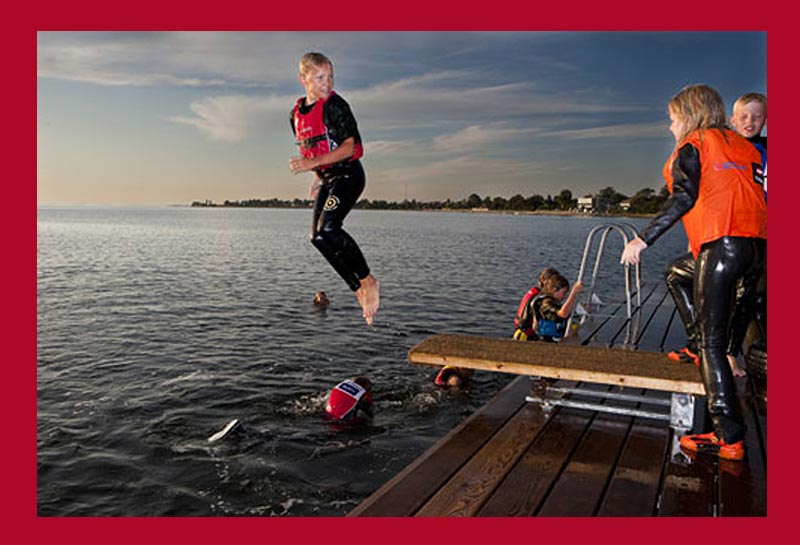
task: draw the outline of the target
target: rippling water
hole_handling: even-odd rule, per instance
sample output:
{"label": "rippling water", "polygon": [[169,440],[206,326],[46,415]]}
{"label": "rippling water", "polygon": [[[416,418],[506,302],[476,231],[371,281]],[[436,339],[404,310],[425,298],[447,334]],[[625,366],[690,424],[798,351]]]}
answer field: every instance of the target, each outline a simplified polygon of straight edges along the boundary
{"label": "rippling water", "polygon": [[[309,210],[150,208],[38,208],[38,514],[45,516],[171,516],[221,515],[342,516],[495,394],[512,377],[478,372],[469,389],[459,393],[440,391],[431,384],[436,370],[408,365],[407,349],[432,334],[446,332],[509,337],[518,300],[544,266],[555,266],[574,281],[580,264],[586,235],[601,219],[513,215],[354,211],[346,223],[382,284],[382,305],[374,327],[366,328],[354,296],[307,240]],[[332,430],[320,416],[329,389],[343,378],[364,374],[373,379],[377,414],[372,424],[343,431]],[[686,250],[680,226],[646,252],[643,279],[658,282],[666,259]],[[598,289],[602,296],[617,292],[622,284],[619,240],[610,239]],[[206,439],[235,417],[243,424],[237,433],[212,444]],[[318,290],[326,291],[333,305],[319,312],[310,303]],[[642,227],[645,220],[625,220]]]}

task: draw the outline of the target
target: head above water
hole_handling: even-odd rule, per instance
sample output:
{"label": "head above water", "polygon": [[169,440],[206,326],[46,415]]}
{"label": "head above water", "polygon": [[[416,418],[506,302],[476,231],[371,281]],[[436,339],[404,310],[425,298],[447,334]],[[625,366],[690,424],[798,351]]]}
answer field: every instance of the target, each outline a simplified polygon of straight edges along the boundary
{"label": "head above water", "polygon": [[555,275],[560,275],[559,271],[553,268],[544,268],[540,273],[538,277],[538,285],[540,290],[541,290],[549,278]]}
{"label": "head above water", "polygon": [[720,94],[708,85],[698,84],[685,87],[668,102],[668,110],[671,122],[670,129],[678,144],[682,141],[691,133],[697,130],[715,129],[724,129],[726,122],[724,104]]}
{"label": "head above water", "polygon": [[325,291],[321,291],[316,293],[314,300],[314,305],[324,308],[330,304],[330,300],[327,297]]}
{"label": "head above water", "polygon": [[359,376],[355,378],[354,377],[353,382],[359,385],[363,388],[368,392],[371,392],[373,386],[371,381],[366,377],[362,376]]}
{"label": "head above water", "polygon": [[570,285],[568,280],[562,275],[555,270],[546,280],[543,284],[542,289],[542,293],[547,295],[554,296],[561,295],[562,299]]}

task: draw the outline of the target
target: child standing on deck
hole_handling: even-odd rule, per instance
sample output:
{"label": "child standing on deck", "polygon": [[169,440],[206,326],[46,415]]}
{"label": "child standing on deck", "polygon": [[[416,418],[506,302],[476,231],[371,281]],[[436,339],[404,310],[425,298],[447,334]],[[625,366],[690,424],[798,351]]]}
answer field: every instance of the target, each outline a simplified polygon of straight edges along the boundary
{"label": "child standing on deck", "polygon": [[[745,374],[743,368],[739,365],[743,346],[747,346],[753,339],[748,337],[748,328],[754,317],[760,329],[763,337],[766,338],[766,306],[767,288],[766,255],[762,275],[755,286],[741,286],[737,294],[737,302],[731,322],[731,337],[728,349],[728,360],[736,376]],[[764,94],[752,92],[741,96],[735,101],[730,119],[731,127],[753,144],[761,155],[763,172],[763,185],[765,202],[767,198],[767,137],[761,134],[767,119],[767,102]],[[755,296],[745,291],[749,288],[755,290]]]}
{"label": "child standing on deck", "polygon": [[355,241],[342,227],[344,219],[358,199],[365,187],[365,173],[359,159],[364,153],[356,121],[347,102],[333,91],[333,64],[323,53],[310,52],[304,55],[299,62],[299,80],[306,92],[305,96],[298,99],[290,114],[290,124],[300,150],[300,156],[292,157],[288,163],[293,174],[310,171],[315,172],[310,195],[315,199],[310,238],[312,243],[323,255],[356,295],[366,322],[370,326],[379,307],[379,283],[371,273],[364,257]]}
{"label": "child standing on deck", "polygon": [[[694,312],[692,287],[695,273],[695,257],[690,253],[675,259],[668,268],[666,276],[666,284],[673,297],[679,314],[685,326],[687,334],[687,347],[669,353],[669,357],[676,361],[699,363],[697,344],[697,327]],[[761,328],[766,332],[766,258],[762,277],[756,286],[748,285],[741,285],[737,295],[730,327],[730,338],[727,353],[727,358],[734,377],[740,377],[746,374],[739,361],[748,326],[754,314],[755,306],[759,309],[758,316],[763,318]],[[767,138],[760,135],[767,116],[766,97],[760,93],[747,93],[738,98],[734,104],[730,124],[740,135],[748,139],[760,152],[762,160],[765,202],[767,194],[766,177]],[[756,297],[746,291],[756,289]]]}
{"label": "child standing on deck", "polygon": [[729,325],[737,283],[753,286],[762,272],[766,245],[766,203],[760,178],[761,156],[754,146],[735,132],[725,128],[725,114],[722,99],[715,90],[705,85],[692,85],[681,90],[668,104],[670,127],[677,146],[662,169],[670,195],[661,211],[640,234],[626,245],[621,257],[621,263],[638,264],[642,253],[681,218],[695,261],[693,281],[681,295],[695,318],[695,336],[702,378],[707,398],[707,407],[713,423],[713,432],[681,437],[680,444],[686,450],[708,452],[725,459],[741,460],[745,457],[744,438],[746,428],[736,398],[736,388],[726,354],[729,341]]}

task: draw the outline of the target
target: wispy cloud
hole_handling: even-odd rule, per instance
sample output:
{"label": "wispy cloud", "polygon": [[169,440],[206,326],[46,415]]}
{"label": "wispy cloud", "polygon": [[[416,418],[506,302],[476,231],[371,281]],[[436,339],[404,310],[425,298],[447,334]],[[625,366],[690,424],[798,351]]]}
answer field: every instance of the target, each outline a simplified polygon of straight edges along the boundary
{"label": "wispy cloud", "polygon": [[667,135],[668,123],[664,121],[659,122],[623,124],[577,129],[557,131],[552,131],[547,134],[551,137],[559,137],[571,140],[598,139],[603,139],[616,138],[620,139],[637,138],[663,138]]}
{"label": "wispy cloud", "polygon": [[296,68],[296,57],[301,35],[288,33],[176,32],[124,32],[120,33],[98,32],[80,33],[40,32],[38,36],[37,69],[39,77],[111,86],[210,86],[271,87],[291,81],[293,72]]}
{"label": "wispy cloud", "polygon": [[190,107],[195,116],[174,116],[169,119],[174,122],[193,126],[213,140],[229,142],[239,142],[269,127],[273,127],[282,122],[288,133],[288,109],[285,97],[220,96],[222,97],[210,97],[193,102]]}

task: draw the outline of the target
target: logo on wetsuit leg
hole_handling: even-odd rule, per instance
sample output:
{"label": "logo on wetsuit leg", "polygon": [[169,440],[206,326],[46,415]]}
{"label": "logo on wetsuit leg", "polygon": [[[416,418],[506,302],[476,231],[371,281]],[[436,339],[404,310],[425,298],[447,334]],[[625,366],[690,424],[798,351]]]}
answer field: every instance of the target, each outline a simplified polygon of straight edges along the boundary
{"label": "logo on wetsuit leg", "polygon": [[335,210],[339,205],[340,202],[338,196],[329,196],[324,205],[324,210],[329,211]]}

